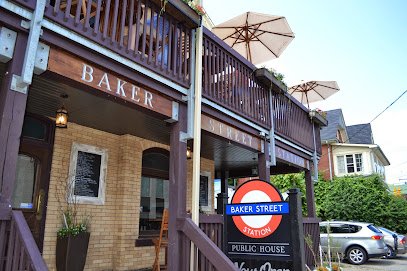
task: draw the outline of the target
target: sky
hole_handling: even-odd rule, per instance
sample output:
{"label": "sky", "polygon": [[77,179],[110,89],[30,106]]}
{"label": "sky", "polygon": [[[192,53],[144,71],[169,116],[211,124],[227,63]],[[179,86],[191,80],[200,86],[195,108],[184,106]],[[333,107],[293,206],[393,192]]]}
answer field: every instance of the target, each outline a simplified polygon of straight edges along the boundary
{"label": "sky", "polygon": [[374,142],[380,146],[392,165],[386,167],[386,181],[390,183],[407,182],[407,93],[373,121],[372,120],[402,94],[407,88],[407,0],[306,0],[203,0],[203,6],[215,25],[248,11],[285,16],[291,28],[295,34],[295,38],[278,59],[260,65],[273,68],[286,76],[284,81],[290,86],[305,80],[337,81],[341,90],[324,101],[311,104],[310,107],[328,110],[341,108],[347,125],[371,123],[373,131]]}

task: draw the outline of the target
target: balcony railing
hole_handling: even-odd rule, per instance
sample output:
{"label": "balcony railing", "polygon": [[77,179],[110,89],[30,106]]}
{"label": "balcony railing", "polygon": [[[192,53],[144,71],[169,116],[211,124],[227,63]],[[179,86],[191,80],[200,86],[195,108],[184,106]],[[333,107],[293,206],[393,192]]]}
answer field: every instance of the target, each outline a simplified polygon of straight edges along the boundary
{"label": "balcony railing", "polygon": [[[267,129],[271,129],[270,106],[270,101],[269,94],[273,95],[273,115],[275,132],[279,135],[311,150],[314,150],[312,127],[312,123],[310,118],[308,109],[283,90],[272,91],[260,82],[255,76],[255,71],[257,68],[232,49],[206,28],[204,32],[203,51],[203,96],[208,99],[257,124]],[[319,139],[317,136],[317,150],[320,154]]]}
{"label": "balcony railing", "polygon": [[[52,0],[47,2],[44,17],[96,43],[113,51],[118,54],[147,68],[185,87],[190,87],[190,51],[192,39],[192,27],[181,18],[175,17],[155,3],[160,1],[148,0]],[[31,9],[35,8],[36,0],[15,0],[18,4]]]}
{"label": "balcony railing", "polygon": [[[156,4],[158,0],[50,0],[46,6],[45,17],[84,37],[125,57],[185,87],[190,87],[190,57],[192,45],[192,27],[169,11],[162,12],[162,8]],[[310,120],[308,109],[282,90],[278,91],[272,91],[255,77],[256,67],[232,49],[206,28],[204,32],[202,69],[203,75],[203,97],[267,129],[271,128],[271,117],[274,118],[275,130],[277,134],[310,150],[314,149],[312,133],[312,124]],[[35,8],[35,0],[15,0],[20,4],[31,9]],[[270,95],[273,95],[273,117],[270,108]],[[170,3],[185,4],[181,1],[169,0]],[[320,153],[318,136],[316,144],[318,153]]]}
{"label": "balcony railing", "polygon": [[204,97],[227,108],[228,109],[246,118],[251,120],[264,127],[270,128],[270,116],[269,97],[270,91],[258,83],[254,75],[254,71],[256,67],[239,55],[211,32],[205,28],[204,34],[203,47],[203,87],[202,92]]}

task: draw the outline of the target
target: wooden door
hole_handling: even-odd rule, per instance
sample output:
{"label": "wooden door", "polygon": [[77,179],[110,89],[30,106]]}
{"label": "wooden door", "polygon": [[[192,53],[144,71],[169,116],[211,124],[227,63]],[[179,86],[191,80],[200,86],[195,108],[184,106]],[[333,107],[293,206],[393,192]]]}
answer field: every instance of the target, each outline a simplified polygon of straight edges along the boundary
{"label": "wooden door", "polygon": [[46,208],[48,196],[48,191],[52,153],[52,148],[54,133],[53,123],[47,119],[35,116],[26,116],[24,124],[17,165],[16,178],[13,194],[12,203],[12,208],[22,211],[31,230],[34,238],[41,252],[42,251],[46,212]]}

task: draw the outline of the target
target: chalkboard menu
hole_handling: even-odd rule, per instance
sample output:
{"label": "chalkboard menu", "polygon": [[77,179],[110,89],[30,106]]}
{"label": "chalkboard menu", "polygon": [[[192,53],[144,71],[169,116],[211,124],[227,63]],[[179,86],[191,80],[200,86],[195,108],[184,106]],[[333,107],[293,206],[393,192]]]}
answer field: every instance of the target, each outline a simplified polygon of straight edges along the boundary
{"label": "chalkboard menu", "polygon": [[77,158],[75,178],[74,193],[76,196],[93,197],[99,197],[100,173],[102,156],[98,154],[91,153],[82,151],[78,151]]}
{"label": "chalkboard menu", "polygon": [[201,174],[200,178],[199,197],[199,205],[202,206],[208,206],[208,202],[209,190],[208,186],[209,184],[209,177],[207,176],[202,176]]}

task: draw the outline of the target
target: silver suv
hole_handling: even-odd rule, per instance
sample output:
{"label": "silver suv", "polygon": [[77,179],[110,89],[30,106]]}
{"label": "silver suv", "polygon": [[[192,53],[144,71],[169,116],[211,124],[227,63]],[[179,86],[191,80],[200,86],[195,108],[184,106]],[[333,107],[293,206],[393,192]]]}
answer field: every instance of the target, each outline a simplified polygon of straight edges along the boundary
{"label": "silver suv", "polygon": [[331,255],[341,254],[345,258],[352,264],[359,265],[365,263],[369,258],[386,256],[387,251],[387,247],[383,239],[383,233],[370,223],[343,221],[327,221],[323,222],[320,222],[320,241],[322,249],[327,254],[329,246]]}

